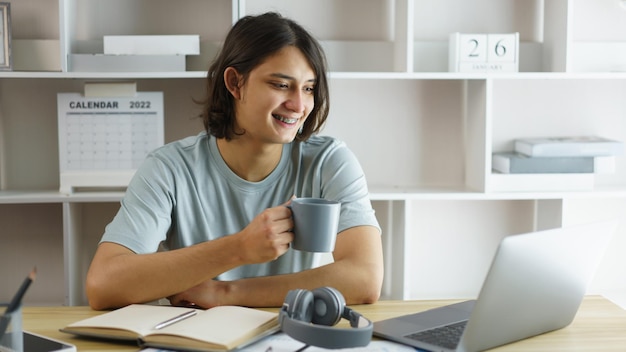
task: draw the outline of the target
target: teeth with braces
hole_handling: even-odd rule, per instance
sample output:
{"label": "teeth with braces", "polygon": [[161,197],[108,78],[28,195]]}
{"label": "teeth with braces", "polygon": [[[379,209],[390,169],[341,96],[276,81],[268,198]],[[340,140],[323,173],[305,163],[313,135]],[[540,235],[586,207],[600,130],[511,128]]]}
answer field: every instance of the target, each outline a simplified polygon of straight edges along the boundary
{"label": "teeth with braces", "polygon": [[286,118],[282,116],[278,115],[273,115],[274,117],[275,118],[283,122],[288,124],[292,124],[296,123],[298,119],[296,118]]}

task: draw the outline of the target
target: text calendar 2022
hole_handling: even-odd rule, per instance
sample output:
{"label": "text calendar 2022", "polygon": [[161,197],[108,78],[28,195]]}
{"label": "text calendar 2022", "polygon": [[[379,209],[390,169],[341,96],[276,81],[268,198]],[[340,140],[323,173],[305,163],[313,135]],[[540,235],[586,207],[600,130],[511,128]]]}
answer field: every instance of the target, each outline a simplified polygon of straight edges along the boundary
{"label": "text calendar 2022", "polygon": [[60,188],[61,192],[70,193],[79,188],[112,188],[125,187],[139,165],[148,153],[164,143],[163,92],[137,92],[134,96],[112,97],[87,97],[79,93],[58,93],[58,115]]}

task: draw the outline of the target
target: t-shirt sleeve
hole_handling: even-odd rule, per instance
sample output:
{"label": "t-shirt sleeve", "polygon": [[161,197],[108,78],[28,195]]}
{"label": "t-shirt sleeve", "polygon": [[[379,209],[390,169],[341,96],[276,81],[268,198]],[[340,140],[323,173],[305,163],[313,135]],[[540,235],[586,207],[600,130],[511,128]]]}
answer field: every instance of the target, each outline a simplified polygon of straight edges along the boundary
{"label": "t-shirt sleeve", "polygon": [[324,198],[337,200],[341,202],[341,210],[339,226],[339,232],[352,227],[365,225],[374,226],[380,231],[380,227],[373,210],[370,198],[365,175],[356,157],[343,142],[336,142],[333,148],[330,149],[322,165],[321,172],[321,193]]}
{"label": "t-shirt sleeve", "polygon": [[139,168],[130,182],[118,212],[112,221],[106,227],[101,242],[113,242],[124,246],[137,253],[151,253],[157,251],[159,245],[166,237],[172,223],[171,216],[174,201],[171,193],[174,188],[172,174],[164,162],[153,156],[148,156]]}

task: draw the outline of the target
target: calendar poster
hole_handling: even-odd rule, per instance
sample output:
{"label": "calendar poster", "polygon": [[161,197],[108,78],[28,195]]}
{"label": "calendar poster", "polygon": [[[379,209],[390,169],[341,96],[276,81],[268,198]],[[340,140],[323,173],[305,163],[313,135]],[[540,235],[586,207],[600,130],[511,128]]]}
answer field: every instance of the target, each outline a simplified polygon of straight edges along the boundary
{"label": "calendar poster", "polygon": [[61,190],[67,191],[75,187],[124,186],[129,179],[128,175],[133,173],[149,152],[164,144],[163,92],[138,92],[134,97],[86,97],[79,93],[58,93],[58,108],[59,156],[61,179]]}

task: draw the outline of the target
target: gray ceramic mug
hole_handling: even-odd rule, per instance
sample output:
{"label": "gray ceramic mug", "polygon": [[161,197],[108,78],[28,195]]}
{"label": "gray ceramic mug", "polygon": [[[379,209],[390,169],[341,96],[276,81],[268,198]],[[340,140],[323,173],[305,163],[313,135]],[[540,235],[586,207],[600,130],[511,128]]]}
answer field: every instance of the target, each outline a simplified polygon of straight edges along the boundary
{"label": "gray ceramic mug", "polygon": [[292,200],[289,208],[291,209],[294,222],[294,239],[292,243],[292,248],[303,251],[312,252],[332,252],[334,249],[338,226],[340,210],[340,202],[316,198],[297,198]]}

